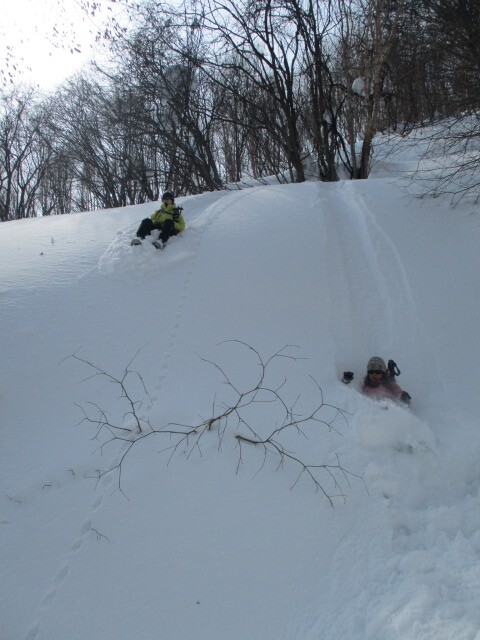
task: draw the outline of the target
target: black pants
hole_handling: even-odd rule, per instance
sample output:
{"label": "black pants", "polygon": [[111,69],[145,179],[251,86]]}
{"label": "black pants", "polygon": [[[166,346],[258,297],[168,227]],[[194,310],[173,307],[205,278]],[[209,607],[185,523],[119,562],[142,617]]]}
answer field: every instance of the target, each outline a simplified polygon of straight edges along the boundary
{"label": "black pants", "polygon": [[161,223],[157,223],[153,222],[150,218],[145,218],[147,219],[142,220],[137,232],[137,237],[144,239],[146,235],[150,235],[153,230],[160,230],[160,240],[165,243],[171,236],[177,234],[174,227],[174,223],[172,219],[168,219]]}

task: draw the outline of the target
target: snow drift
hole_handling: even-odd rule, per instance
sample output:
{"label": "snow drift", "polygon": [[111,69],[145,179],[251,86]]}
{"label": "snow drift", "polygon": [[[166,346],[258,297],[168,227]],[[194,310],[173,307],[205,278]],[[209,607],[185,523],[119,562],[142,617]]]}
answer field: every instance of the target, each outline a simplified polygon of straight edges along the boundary
{"label": "snow drift", "polygon": [[[479,317],[479,210],[465,203],[452,212],[446,203],[410,199],[396,184],[397,167],[411,167],[414,151],[399,146],[368,181],[266,186],[181,199],[188,228],[163,251],[128,245],[140,219],[151,213],[153,205],[1,224],[0,290],[2,338],[1,407],[1,504],[2,592],[0,634],[4,639],[269,640],[394,640],[478,640],[480,624],[479,398],[475,388]],[[346,474],[322,476],[321,482],[333,505],[289,459],[280,460],[254,446],[240,450],[235,436],[248,426],[259,434],[270,433],[282,419],[275,406],[259,401],[219,437],[221,426],[207,432],[197,447],[178,447],[172,455],[162,434],[136,442],[121,465],[121,479],[115,469],[128,443],[98,438],[98,424],[83,420],[85,412],[102,410],[109,421],[129,429],[132,425],[117,386],[90,364],[120,379],[128,366],[134,373],[127,382],[138,416],[156,429],[169,424],[197,425],[258,379],[259,363],[253,347],[264,361],[286,348],[269,366],[265,384],[277,392],[299,420],[324,400],[319,422],[281,434],[283,446],[311,465],[341,465]],[[378,405],[357,393],[370,355],[396,358],[403,372],[398,382],[413,396],[412,410]],[[347,387],[339,381],[344,368],[356,371],[355,383]]]}

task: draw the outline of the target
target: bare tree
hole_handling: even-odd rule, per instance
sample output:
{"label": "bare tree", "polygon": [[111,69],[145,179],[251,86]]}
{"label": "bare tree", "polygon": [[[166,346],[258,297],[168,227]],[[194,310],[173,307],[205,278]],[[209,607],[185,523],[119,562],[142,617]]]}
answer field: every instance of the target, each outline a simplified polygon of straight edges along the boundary
{"label": "bare tree", "polygon": [[[352,177],[367,178],[369,174],[372,156],[374,137],[378,131],[382,131],[393,125],[391,105],[393,91],[389,63],[389,56],[398,39],[399,21],[405,10],[406,0],[361,0],[355,3],[338,0],[339,20],[339,35],[338,46],[340,65],[343,71],[348,100],[346,115],[346,126],[352,162]],[[358,159],[356,155],[355,142],[361,137],[361,149]]]}
{"label": "bare tree", "polygon": [[442,56],[443,66],[442,72],[449,84],[451,101],[455,106],[456,110],[466,111],[480,108],[480,5],[474,0],[422,0],[426,17],[425,22],[432,49],[436,54],[443,51],[446,55]]}
{"label": "bare tree", "polygon": [[211,91],[208,80],[202,72],[202,38],[195,23],[185,21],[185,16],[171,15],[168,19],[157,11],[157,7],[147,4],[142,8],[142,22],[139,30],[121,42],[117,54],[122,60],[117,80],[130,86],[133,92],[144,99],[147,107],[144,111],[135,113],[141,130],[158,139],[157,153],[162,156],[164,182],[178,193],[194,193],[205,190],[219,189],[222,185],[217,154],[214,122],[219,96]]}
{"label": "bare tree", "polygon": [[302,77],[301,90],[305,97],[302,103],[302,118],[306,135],[317,165],[318,177],[325,181],[334,181],[338,179],[337,169],[339,158],[339,153],[344,145],[344,135],[340,126],[340,115],[343,108],[345,99],[343,87],[334,77],[334,49],[333,44],[338,26],[334,13],[333,3],[329,0],[322,2],[315,2],[311,0],[283,0],[298,33],[301,44],[301,73]]}
{"label": "bare tree", "polygon": [[466,197],[478,201],[480,194],[480,159],[479,154],[480,132],[480,5],[470,0],[422,0],[423,23],[428,39],[428,49],[425,57],[429,65],[435,64],[435,78],[423,92],[428,102],[430,119],[437,122],[427,139],[429,144],[424,158],[429,162],[414,175],[415,181],[421,185],[423,195],[448,196],[454,204]]}
{"label": "bare tree", "polygon": [[4,92],[0,97],[0,221],[31,217],[37,214],[36,198],[52,150],[43,135],[46,121],[44,109],[31,90],[14,90],[9,92]]}
{"label": "bare tree", "polygon": [[70,171],[76,186],[75,199],[79,198],[76,204],[81,207],[86,204],[82,194],[85,190],[92,196],[91,208],[123,206],[157,198],[160,188],[155,179],[155,150],[151,138],[140,127],[142,113],[145,108],[145,101],[142,96],[134,93],[124,85],[106,84],[88,76],[79,76],[66,84],[57,94],[52,102],[54,113],[50,127],[52,136],[61,149],[61,153],[69,158]]}
{"label": "bare tree", "polygon": [[397,35],[399,16],[403,10],[404,4],[402,0],[362,0],[361,5],[363,28],[360,44],[362,48],[364,89],[365,118],[362,147],[358,172],[358,178],[367,178],[369,174],[371,161],[373,140],[382,123],[383,82],[385,77],[385,65],[388,55]]}
{"label": "bare tree", "polygon": [[[211,36],[210,54],[205,61],[205,73],[233,99],[240,100],[244,111],[249,114],[251,120],[246,122],[254,129],[267,132],[280,143],[293,180],[301,182],[305,179],[299,119],[300,42],[298,32],[292,22],[291,17],[282,4],[269,0],[262,4],[212,0],[204,5],[202,16],[202,26]],[[254,91],[243,94],[237,90],[243,85],[236,80],[240,76],[246,78]],[[261,109],[267,102],[271,109]]]}
{"label": "bare tree", "polygon": [[[341,164],[351,178],[368,178],[377,131],[394,130],[402,132],[446,117],[444,130],[437,130],[431,146],[456,156],[433,191],[459,196],[476,187],[480,64],[479,4],[471,0],[321,0],[264,0],[205,0],[200,4],[187,0],[180,5],[144,0],[138,5],[122,0],[135,20],[135,27],[127,34],[113,12],[104,32],[98,35],[113,51],[110,64],[68,80],[58,92],[41,102],[29,90],[4,91],[0,99],[0,220],[132,204],[156,199],[166,187],[181,195],[223,188],[228,183],[274,175],[281,181],[303,181],[311,172],[322,180],[338,180]],[[116,0],[78,1],[83,10],[94,17]],[[61,19],[55,28],[61,36]]]}

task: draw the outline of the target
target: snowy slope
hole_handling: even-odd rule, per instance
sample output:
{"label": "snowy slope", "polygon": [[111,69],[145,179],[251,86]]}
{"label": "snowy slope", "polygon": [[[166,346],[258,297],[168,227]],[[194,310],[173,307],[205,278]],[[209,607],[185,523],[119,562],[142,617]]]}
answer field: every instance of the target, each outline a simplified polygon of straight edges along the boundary
{"label": "snowy slope", "polygon": [[[0,637],[9,640],[154,640],[307,640],[480,639],[479,399],[474,386],[479,355],[479,210],[466,204],[452,212],[446,203],[411,200],[397,185],[394,171],[413,162],[412,153],[400,148],[367,182],[265,186],[182,199],[188,229],[160,253],[150,246],[129,247],[129,238],[154,205],[1,224],[0,309],[2,331],[0,494],[2,586]],[[266,382],[302,418],[324,401],[345,411],[329,427],[320,421],[280,434],[282,444],[309,464],[341,464],[348,474],[320,472],[321,491],[290,461],[263,456],[258,447],[239,446],[235,435],[268,434],[283,419],[278,404],[260,402],[246,409],[247,425],[232,421],[204,434],[199,445],[164,451],[172,442],[159,433],[137,443],[123,460],[120,479],[116,471],[98,476],[118,463],[126,444],[95,439],[98,426],[81,419],[101,408],[112,423],[131,428],[118,387],[85,362],[119,378],[129,367],[128,386],[140,417],[157,429],[171,423],[194,426],[258,380],[258,360],[282,353],[268,365]],[[369,355],[396,358],[403,372],[398,382],[413,395],[412,411],[378,406],[338,381],[343,369],[354,369],[359,386]],[[329,423],[336,412],[324,406],[317,417]]]}

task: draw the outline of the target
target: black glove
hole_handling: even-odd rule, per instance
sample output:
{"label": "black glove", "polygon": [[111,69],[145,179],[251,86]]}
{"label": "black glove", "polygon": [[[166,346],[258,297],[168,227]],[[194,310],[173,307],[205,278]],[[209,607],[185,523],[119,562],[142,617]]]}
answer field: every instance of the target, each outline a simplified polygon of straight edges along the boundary
{"label": "black glove", "polygon": [[350,371],[344,371],[343,374],[342,382],[346,384],[348,384],[352,381],[354,377],[354,373]]}
{"label": "black glove", "polygon": [[400,396],[400,400],[406,404],[409,404],[411,400],[411,397],[408,392],[404,391],[403,391]]}
{"label": "black glove", "polygon": [[396,363],[392,360],[388,360],[388,364],[387,367],[391,377],[394,378],[397,376],[399,376],[401,372],[400,371]]}
{"label": "black glove", "polygon": [[178,222],[181,212],[184,209],[181,207],[176,207],[173,211],[173,218],[174,222]]}

